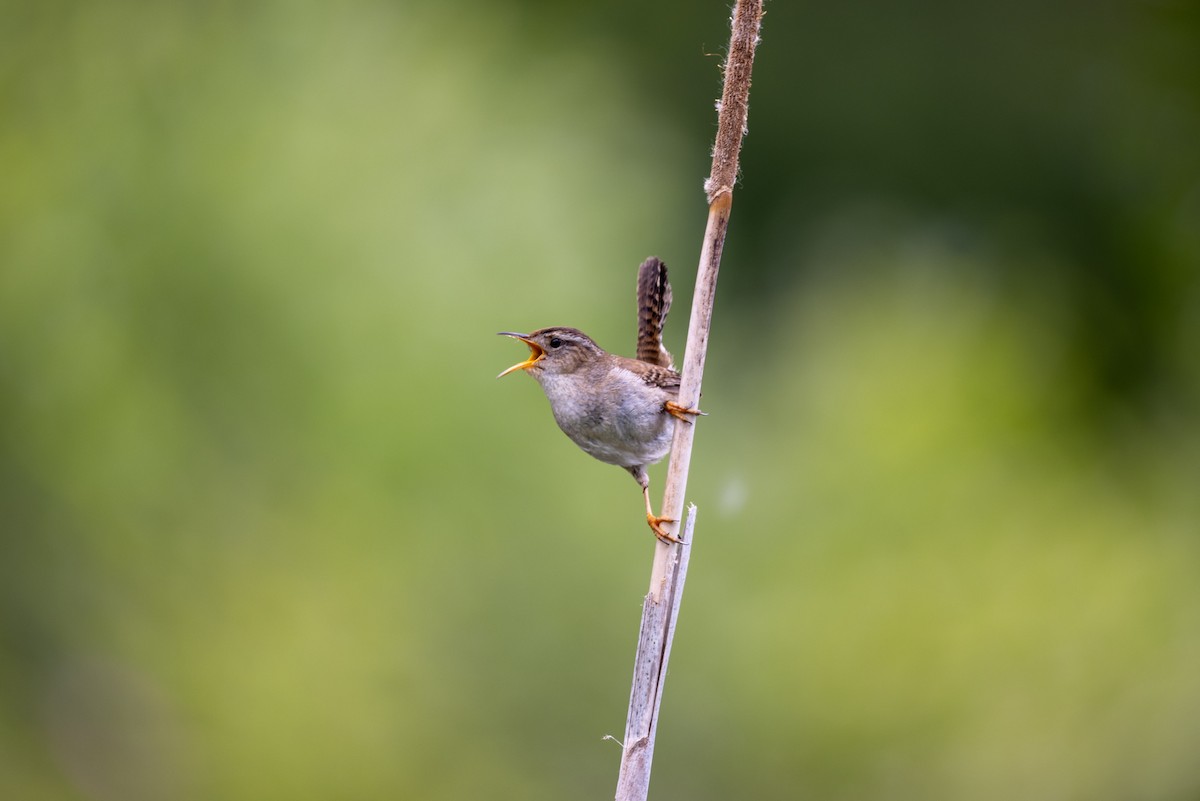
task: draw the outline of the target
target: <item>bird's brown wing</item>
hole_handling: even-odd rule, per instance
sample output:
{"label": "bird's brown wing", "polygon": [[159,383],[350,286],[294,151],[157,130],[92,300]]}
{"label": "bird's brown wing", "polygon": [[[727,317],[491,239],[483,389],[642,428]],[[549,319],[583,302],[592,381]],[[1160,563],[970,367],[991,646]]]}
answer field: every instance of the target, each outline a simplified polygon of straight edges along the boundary
{"label": "bird's brown wing", "polygon": [[663,345],[662,336],[664,324],[672,302],[672,293],[668,278],[666,265],[656,257],[649,257],[639,266],[637,289],[638,313],[638,329],[636,358],[641,361],[671,370],[674,366],[672,356]]}
{"label": "bird's brown wing", "polygon": [[673,369],[666,367],[653,366],[643,377],[646,383],[669,391],[677,393],[681,385],[681,375]]}

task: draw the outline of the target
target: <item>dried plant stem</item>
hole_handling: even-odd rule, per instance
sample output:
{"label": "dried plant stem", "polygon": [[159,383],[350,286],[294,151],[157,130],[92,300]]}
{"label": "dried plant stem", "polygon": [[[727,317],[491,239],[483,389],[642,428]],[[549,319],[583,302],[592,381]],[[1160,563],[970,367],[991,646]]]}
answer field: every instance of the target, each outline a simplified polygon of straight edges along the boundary
{"label": "dried plant stem", "polygon": [[[724,80],[711,173],[704,186],[709,204],[709,214],[700,257],[682,373],[679,404],[695,408],[699,401],[721,255],[728,225],[742,139],[745,134],[752,67],[762,18],[762,0],[737,0],[731,22],[731,41],[724,69]],[[657,543],[649,590],[644,602],[616,801],[643,801],[647,798],[661,695],[694,533],[695,507],[691,507],[683,528],[684,546]],[[694,425],[677,422],[664,493],[662,514],[670,518],[681,519],[695,429]],[[678,524],[666,524],[676,534]]]}

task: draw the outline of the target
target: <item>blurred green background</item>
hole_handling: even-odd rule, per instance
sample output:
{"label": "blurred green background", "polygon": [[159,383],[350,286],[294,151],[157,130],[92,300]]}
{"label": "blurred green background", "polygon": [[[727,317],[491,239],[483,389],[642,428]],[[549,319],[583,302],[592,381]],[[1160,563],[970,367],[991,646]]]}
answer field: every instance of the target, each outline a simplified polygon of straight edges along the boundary
{"label": "blurred green background", "polygon": [[[557,431],[534,381],[492,378],[524,351],[493,332],[573,324],[616,352],[633,352],[635,265],[652,253],[672,265],[676,303],[667,343],[681,355],[699,243],[728,4],[605,2],[8,2],[0,32],[0,791],[4,799],[547,799],[612,797],[622,732],[639,614],[653,547],[630,476],[589,459]],[[689,498],[701,507],[691,572],[665,700],[651,797],[662,799],[1198,799],[1200,788],[1200,10],[1191,2],[769,4],[717,307]]]}

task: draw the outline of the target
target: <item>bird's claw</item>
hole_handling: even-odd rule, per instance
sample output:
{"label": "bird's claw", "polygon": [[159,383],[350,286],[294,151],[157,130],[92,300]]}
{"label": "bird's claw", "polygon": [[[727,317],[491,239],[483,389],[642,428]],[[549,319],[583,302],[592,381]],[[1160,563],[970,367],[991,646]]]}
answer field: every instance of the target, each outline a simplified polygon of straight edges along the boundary
{"label": "bird's claw", "polygon": [[664,405],[664,410],[669,414],[685,422],[689,423],[693,422],[692,418],[696,416],[706,416],[706,413],[697,408],[689,408],[673,401],[667,401]]}
{"label": "bird's claw", "polygon": [[647,519],[648,523],[656,538],[665,543],[672,544],[682,544],[684,541],[664,529],[661,524],[668,523],[678,522],[677,519],[648,514]]}

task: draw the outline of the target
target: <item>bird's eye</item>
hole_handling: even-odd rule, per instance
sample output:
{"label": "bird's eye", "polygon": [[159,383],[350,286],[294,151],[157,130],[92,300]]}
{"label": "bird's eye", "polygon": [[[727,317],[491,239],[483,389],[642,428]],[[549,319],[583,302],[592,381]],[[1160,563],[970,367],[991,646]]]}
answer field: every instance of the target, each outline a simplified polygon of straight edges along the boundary
{"label": "bird's eye", "polygon": [[549,344],[551,348],[558,348],[562,345],[562,341],[559,337],[554,337],[550,339]]}

